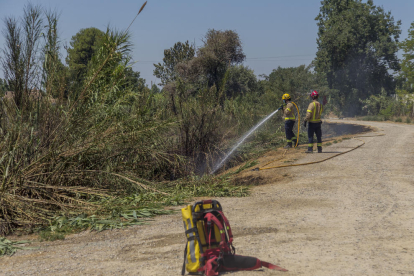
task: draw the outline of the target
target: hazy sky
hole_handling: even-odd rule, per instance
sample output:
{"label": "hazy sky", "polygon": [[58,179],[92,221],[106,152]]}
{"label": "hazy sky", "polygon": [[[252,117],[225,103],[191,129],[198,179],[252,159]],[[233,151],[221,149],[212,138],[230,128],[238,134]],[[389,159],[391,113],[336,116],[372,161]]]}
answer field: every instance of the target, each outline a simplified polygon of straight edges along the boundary
{"label": "hazy sky", "polygon": [[[254,70],[257,75],[268,74],[278,66],[287,67],[310,63],[315,56],[316,49],[317,28],[315,18],[319,12],[320,0],[258,0],[254,1],[236,0],[149,0],[147,5],[131,27],[132,39],[134,44],[133,57],[137,63],[133,66],[134,70],[141,72],[141,76],[146,79],[148,84],[158,81],[153,75],[154,63],[162,61],[164,49],[172,47],[175,42],[188,40],[201,47],[201,39],[208,29],[213,29],[223,30],[228,29],[237,31],[243,43],[243,48],[247,58],[245,64]],[[94,27],[105,30],[108,25],[122,30],[128,26],[144,2],[143,0],[32,0],[32,4],[40,4],[47,8],[55,9],[61,13],[60,22],[60,32],[62,43],[69,45],[70,38],[82,28]],[[402,29],[401,40],[407,38],[407,31],[410,25],[414,20],[414,0],[373,0],[376,5],[383,6],[386,11],[390,11],[396,20],[402,20]],[[7,16],[21,17],[23,6],[29,1],[23,0],[0,0],[0,18]],[[4,38],[0,35],[0,48],[4,46]],[[1,30],[5,26],[1,20]],[[0,77],[4,76],[0,71]]]}

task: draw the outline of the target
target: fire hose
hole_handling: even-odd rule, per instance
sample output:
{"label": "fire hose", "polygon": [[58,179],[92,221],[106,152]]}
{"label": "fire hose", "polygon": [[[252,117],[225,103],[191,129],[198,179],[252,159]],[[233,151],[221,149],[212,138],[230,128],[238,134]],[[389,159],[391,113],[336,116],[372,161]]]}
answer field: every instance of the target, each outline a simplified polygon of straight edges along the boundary
{"label": "fire hose", "polygon": [[283,153],[282,157],[278,159],[267,163],[261,168],[257,167],[251,171],[258,171],[272,169],[287,167],[297,166],[301,166],[314,164],[321,163],[341,155],[347,153],[348,153],[359,148],[365,144],[365,141],[357,138],[372,137],[386,136],[384,135],[386,134],[377,134],[379,135],[361,136],[355,136],[351,138],[354,139],[358,140],[362,142],[361,144],[349,150],[342,152],[338,153],[334,155],[321,160],[303,163],[297,164],[282,165],[267,167],[266,166],[283,158],[287,151],[287,150]]}

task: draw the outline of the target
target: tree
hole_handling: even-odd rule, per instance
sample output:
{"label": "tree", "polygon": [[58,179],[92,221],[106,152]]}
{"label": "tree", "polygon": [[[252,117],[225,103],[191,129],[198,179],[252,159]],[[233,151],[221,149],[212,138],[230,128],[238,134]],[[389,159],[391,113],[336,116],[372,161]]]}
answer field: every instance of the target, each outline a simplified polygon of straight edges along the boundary
{"label": "tree", "polygon": [[174,46],[169,49],[165,49],[164,52],[163,64],[159,63],[154,65],[155,67],[153,75],[162,80],[160,85],[165,85],[169,82],[175,81],[177,75],[175,67],[178,63],[190,60],[194,57],[195,51],[194,46],[190,45],[188,41],[184,43],[180,42],[175,43]]}
{"label": "tree", "polygon": [[301,94],[309,92],[316,89],[317,83],[315,74],[311,70],[311,66],[299,65],[301,66],[295,67],[282,68],[280,66],[276,69],[274,69],[268,78],[270,89],[280,96],[286,93],[294,95],[296,92]]}
{"label": "tree", "polygon": [[311,69],[313,69],[312,65],[307,66],[303,65],[296,67],[289,67],[285,68],[279,67],[273,70],[268,76],[264,75],[264,80],[259,81],[258,85],[259,87],[258,91],[262,102],[276,109],[281,103],[282,95],[286,93],[291,95],[293,101],[300,106],[304,107],[304,111],[306,111],[306,107],[309,101],[309,97],[308,96],[311,90],[316,90],[326,95],[327,90],[325,86],[319,83],[316,73]]}
{"label": "tree", "polygon": [[128,87],[132,88],[133,91],[142,91],[145,86],[145,79],[141,78],[140,76],[140,72],[134,71],[133,70],[131,67],[129,67],[125,69],[125,84],[124,88]]}
{"label": "tree", "polygon": [[209,87],[215,85],[218,89],[221,85],[221,81],[224,77],[227,68],[231,65],[236,65],[241,63],[245,60],[245,55],[243,52],[241,40],[236,32],[229,30],[224,31],[209,29],[203,40],[204,44],[197,52],[198,61],[201,65],[203,72],[207,78]]}
{"label": "tree", "polygon": [[345,115],[352,115],[360,113],[362,105],[361,101],[374,94],[379,94],[383,87],[390,94],[395,88],[395,82],[391,72],[399,69],[399,62],[396,54],[398,50],[398,39],[401,32],[400,28],[401,22],[395,22],[390,12],[386,12],[380,7],[374,6],[373,1],[369,0],[365,4],[360,0],[323,0],[319,15],[315,19],[319,28],[317,41],[318,49],[315,61],[315,69],[318,73],[326,78],[329,88],[336,91],[335,97],[336,103]]}
{"label": "tree", "polygon": [[151,88],[151,93],[154,94],[159,94],[161,91],[156,84],[153,84]]}
{"label": "tree", "polygon": [[11,90],[14,91],[14,100],[18,108],[24,107],[31,91],[38,85],[38,81],[36,72],[38,68],[38,60],[36,55],[42,31],[43,20],[41,16],[41,7],[29,4],[24,7],[24,14],[20,24],[14,17],[8,17],[4,20],[5,26],[4,32],[5,40],[5,47],[2,51],[3,55],[1,62],[3,67],[4,75]]}
{"label": "tree", "polygon": [[226,95],[228,98],[232,98],[243,95],[248,94],[246,93],[256,92],[257,88],[257,79],[255,74],[253,70],[246,67],[242,65],[237,65],[229,68],[228,76],[226,81],[225,90]]}
{"label": "tree", "polygon": [[89,62],[99,46],[101,38],[106,34],[100,30],[96,28],[91,27],[91,28],[82,29],[74,36],[72,38],[70,42],[71,48],[68,49],[68,55],[66,61],[68,65],[74,81],[80,82],[84,79],[86,72],[87,67]]}
{"label": "tree", "polygon": [[404,83],[403,88],[410,92],[414,92],[414,21],[408,31],[408,37],[404,41],[400,43],[400,48],[404,51],[402,60],[401,65],[401,75],[404,79]]}
{"label": "tree", "polygon": [[223,31],[213,30],[208,31],[203,39],[204,45],[197,50],[197,56],[190,60],[189,61],[181,62],[175,66],[178,76],[184,81],[193,84],[199,88],[191,88],[195,90],[206,85],[209,88],[216,87],[210,91],[216,91],[217,93],[216,98],[223,104],[224,96],[223,90],[230,73],[228,70],[232,66],[242,63],[245,57],[240,39],[237,33],[229,30]]}

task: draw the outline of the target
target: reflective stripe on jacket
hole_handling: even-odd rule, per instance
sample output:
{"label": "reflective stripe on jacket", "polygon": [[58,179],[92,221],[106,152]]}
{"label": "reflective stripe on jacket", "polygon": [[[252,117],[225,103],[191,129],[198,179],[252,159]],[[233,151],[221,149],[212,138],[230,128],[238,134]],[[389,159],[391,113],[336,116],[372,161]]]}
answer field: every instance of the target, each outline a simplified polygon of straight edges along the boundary
{"label": "reflective stripe on jacket", "polygon": [[292,120],[294,121],[296,119],[293,110],[294,107],[292,103],[289,102],[284,108],[283,111],[284,109],[284,116],[285,120]]}
{"label": "reflective stripe on jacket", "polygon": [[321,104],[316,100],[315,100],[309,104],[306,115],[306,121],[313,123],[316,123],[321,122],[321,114],[323,110],[323,108]]}

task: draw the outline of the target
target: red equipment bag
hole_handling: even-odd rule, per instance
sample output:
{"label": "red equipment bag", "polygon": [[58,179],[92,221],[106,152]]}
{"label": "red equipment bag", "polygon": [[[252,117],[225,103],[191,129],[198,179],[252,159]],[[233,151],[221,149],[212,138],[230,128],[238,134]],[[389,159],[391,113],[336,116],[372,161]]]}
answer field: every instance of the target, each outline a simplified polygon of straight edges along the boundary
{"label": "red equipment bag", "polygon": [[[184,276],[186,268],[190,273],[198,272],[208,276],[216,276],[222,271],[229,271],[252,270],[264,267],[281,271],[288,271],[280,267],[260,260],[254,257],[243,256],[235,254],[235,249],[232,244],[233,240],[233,236],[229,222],[222,210],[221,204],[215,200],[206,200],[195,203],[190,209],[189,207],[182,209],[183,214],[184,224],[188,241],[184,254],[184,260],[182,274]],[[191,209],[192,225],[197,227],[190,228],[188,219],[189,215]],[[191,253],[192,253],[196,262],[192,262]],[[196,247],[199,252],[195,252]]]}

